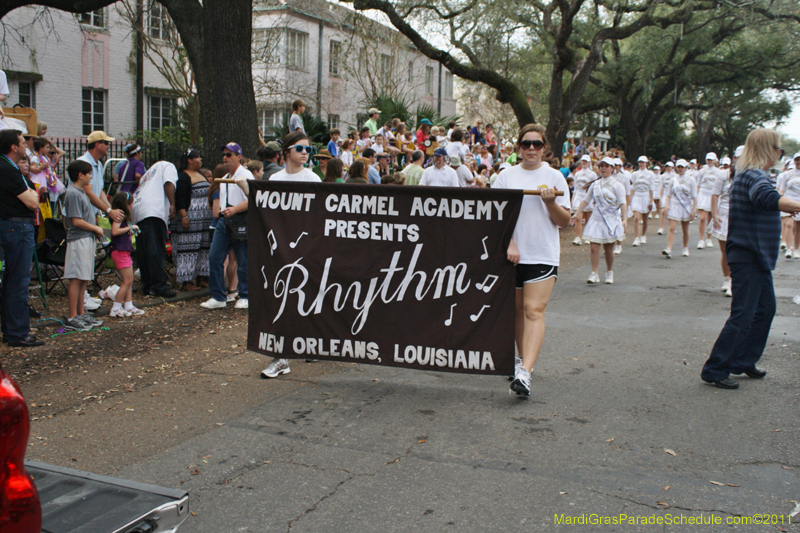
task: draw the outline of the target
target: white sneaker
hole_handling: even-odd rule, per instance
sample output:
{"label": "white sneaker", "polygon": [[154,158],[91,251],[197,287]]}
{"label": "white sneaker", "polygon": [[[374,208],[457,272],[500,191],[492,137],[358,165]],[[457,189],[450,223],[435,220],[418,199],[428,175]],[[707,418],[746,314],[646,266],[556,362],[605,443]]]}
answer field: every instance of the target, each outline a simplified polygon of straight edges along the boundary
{"label": "white sneaker", "polygon": [[641,239],[640,237],[640,244],[646,244],[647,240],[645,235],[642,235]]}
{"label": "white sneaker", "polygon": [[780,246],[780,250],[785,250],[787,247],[786,243],[783,241],[781,241]]}
{"label": "white sneaker", "polygon": [[266,369],[262,370],[261,374],[260,374],[262,378],[275,378],[283,374],[287,374],[291,372],[289,365],[288,359],[278,359],[276,358]]}
{"label": "white sneaker", "polygon": [[131,313],[127,311],[123,308],[113,309],[108,313],[110,317],[130,317]]}
{"label": "white sneaker", "polygon": [[236,303],[234,307],[236,309],[248,309],[249,305],[248,299],[246,298],[240,298]]}
{"label": "white sneaker", "polygon": [[793,252],[793,257],[796,259],[800,259],[800,250],[796,249]]}
{"label": "white sneaker", "polygon": [[605,284],[613,284],[614,282],[614,280],[613,271],[607,271],[605,278]]}
{"label": "white sneaker", "polygon": [[687,257],[690,255],[688,247],[684,247],[682,250],[682,255],[683,257]]}
{"label": "white sneaker", "polygon": [[731,279],[730,277],[726,277],[722,285],[721,290],[722,292],[726,292],[730,290],[731,288]]}
{"label": "white sneaker", "polygon": [[615,244],[614,249],[614,254],[617,255],[621,254],[622,252],[622,246],[619,244]]}
{"label": "white sneaker", "polygon": [[732,289],[730,287],[726,290],[725,295],[727,297],[732,297]]}
{"label": "white sneaker", "polygon": [[85,291],[84,296],[84,306],[85,310],[89,310],[93,311],[99,309],[102,304],[102,300],[95,298],[90,297],[89,293]]}
{"label": "white sneaker", "polygon": [[704,249],[705,247],[705,242],[702,240],[700,240],[697,245],[697,249]]}
{"label": "white sneaker", "polygon": [[582,244],[582,240],[581,237],[576,237],[573,241],[573,243],[571,244],[579,246]]}
{"label": "white sneaker", "polygon": [[99,305],[102,304],[102,299],[100,298],[91,297],[88,291],[84,291],[84,303],[86,303],[90,301],[95,303]]}
{"label": "white sneaker", "polygon": [[518,396],[530,396],[531,379],[531,375],[525,368],[521,367],[515,375],[514,379],[510,386],[510,390],[509,394],[514,393]]}
{"label": "white sneaker", "polygon": [[227,304],[226,302],[222,302],[218,301],[213,298],[211,298],[205,302],[201,303],[200,306],[206,309],[214,309],[225,308]]}
{"label": "white sneaker", "polygon": [[662,250],[662,255],[669,259],[671,258],[671,249],[669,248],[664,248],[666,249]]}
{"label": "white sneaker", "polygon": [[125,310],[128,312],[133,316],[141,316],[146,314],[146,312],[145,311],[134,306],[130,309]]}
{"label": "white sneaker", "polygon": [[793,252],[791,248],[787,248],[786,247],[785,258],[790,259],[792,258],[793,254]]}
{"label": "white sneaker", "polygon": [[658,235],[663,235],[664,232],[662,228],[659,228],[657,232]]}
{"label": "white sneaker", "polygon": [[632,244],[633,247],[638,247],[640,244],[640,238],[636,237],[638,238],[635,238]]}
{"label": "white sneaker", "polygon": [[655,219],[659,219],[660,217],[658,213],[656,213],[654,217]]}
{"label": "white sneaker", "polygon": [[586,282],[591,284],[598,283],[599,283],[600,279],[599,280],[599,276],[596,272],[592,272],[588,278]]}
{"label": "white sneaker", "polygon": [[706,239],[705,243],[705,247],[709,249],[712,249],[713,247],[713,241],[710,239]]}
{"label": "white sneaker", "polygon": [[519,373],[519,369],[522,368],[522,358],[518,356],[515,355],[514,362],[514,374],[508,376],[508,381],[512,381],[514,380],[516,375]]}
{"label": "white sneaker", "polygon": [[226,296],[226,300],[228,303],[236,301],[238,297],[238,291],[233,290],[235,291],[228,291]]}

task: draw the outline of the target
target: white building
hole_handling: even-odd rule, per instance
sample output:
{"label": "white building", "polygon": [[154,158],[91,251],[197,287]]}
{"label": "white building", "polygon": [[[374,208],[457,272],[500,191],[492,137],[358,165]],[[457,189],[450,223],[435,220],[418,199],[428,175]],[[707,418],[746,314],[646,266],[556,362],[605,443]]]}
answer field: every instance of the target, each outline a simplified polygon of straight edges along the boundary
{"label": "white building", "polygon": [[[428,104],[444,115],[455,114],[452,74],[416,51],[401,34],[370,20],[355,24],[354,12],[321,0],[293,0],[288,4],[259,0],[253,8],[254,48],[253,76],[260,122],[265,132],[278,123],[293,99],[303,98],[309,108],[333,126],[357,125],[369,94],[380,88],[418,104]],[[136,33],[118,4],[89,13],[77,15],[37,6],[22,7],[9,13],[2,21],[16,32],[5,31],[7,50],[2,57],[2,69],[6,72],[11,92],[5,106],[17,104],[36,108],[40,120],[48,124],[48,137],[82,137],[98,128],[115,137],[131,137],[139,129],[158,130],[171,124],[178,96],[154,66],[136,50]],[[169,47],[168,17],[159,3],[145,0],[145,30],[157,42]]]}

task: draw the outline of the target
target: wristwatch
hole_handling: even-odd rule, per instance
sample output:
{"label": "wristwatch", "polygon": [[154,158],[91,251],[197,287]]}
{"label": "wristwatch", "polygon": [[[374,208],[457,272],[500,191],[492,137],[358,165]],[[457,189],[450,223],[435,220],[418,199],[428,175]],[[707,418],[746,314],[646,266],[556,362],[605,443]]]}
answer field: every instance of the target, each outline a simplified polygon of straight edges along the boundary
{"label": "wristwatch", "polygon": [[112,208],[110,207],[108,207],[105,211],[106,214],[109,214],[111,212]]}

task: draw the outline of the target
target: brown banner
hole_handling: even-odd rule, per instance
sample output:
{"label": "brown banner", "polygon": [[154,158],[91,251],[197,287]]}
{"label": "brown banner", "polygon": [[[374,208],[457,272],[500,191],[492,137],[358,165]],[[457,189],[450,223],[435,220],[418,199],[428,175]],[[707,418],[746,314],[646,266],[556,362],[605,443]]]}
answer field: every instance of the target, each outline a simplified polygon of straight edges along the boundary
{"label": "brown banner", "polygon": [[520,209],[523,191],[256,181],[250,187],[248,218],[249,306],[248,349],[276,357],[333,360],[441,371],[482,374],[513,374],[515,269],[505,255]]}

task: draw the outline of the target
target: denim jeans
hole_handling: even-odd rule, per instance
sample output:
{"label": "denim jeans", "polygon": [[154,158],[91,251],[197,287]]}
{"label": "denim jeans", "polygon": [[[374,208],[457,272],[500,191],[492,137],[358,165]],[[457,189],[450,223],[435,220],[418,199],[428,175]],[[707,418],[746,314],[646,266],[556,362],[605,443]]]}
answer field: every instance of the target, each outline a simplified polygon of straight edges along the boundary
{"label": "denim jeans", "polygon": [[740,374],[753,368],[762,355],[767,342],[772,321],[776,311],[776,302],[771,270],[762,270],[758,264],[742,263],[731,263],[732,297],[730,316],[722,330],[701,373],[701,378],[707,381],[717,381],[728,378],[730,374]]}
{"label": "denim jeans", "polygon": [[4,267],[2,296],[0,300],[0,328],[6,341],[19,341],[27,337],[30,332],[30,323],[28,301],[28,293],[30,281],[31,265],[35,248],[34,225],[30,223],[15,221],[0,221],[0,245],[4,253]]}
{"label": "denim jeans", "polygon": [[142,220],[137,224],[141,232],[137,238],[137,257],[141,278],[143,292],[156,294],[168,291],[169,287],[166,273],[164,269],[166,258],[167,227],[162,219],[157,217],[149,217]]}
{"label": "denim jeans", "polygon": [[220,302],[225,302],[227,298],[224,274],[224,262],[230,250],[234,249],[237,258],[238,292],[240,298],[248,299],[247,282],[247,241],[232,240],[226,228],[226,219],[221,216],[214,232],[209,257],[209,286],[211,297]]}

